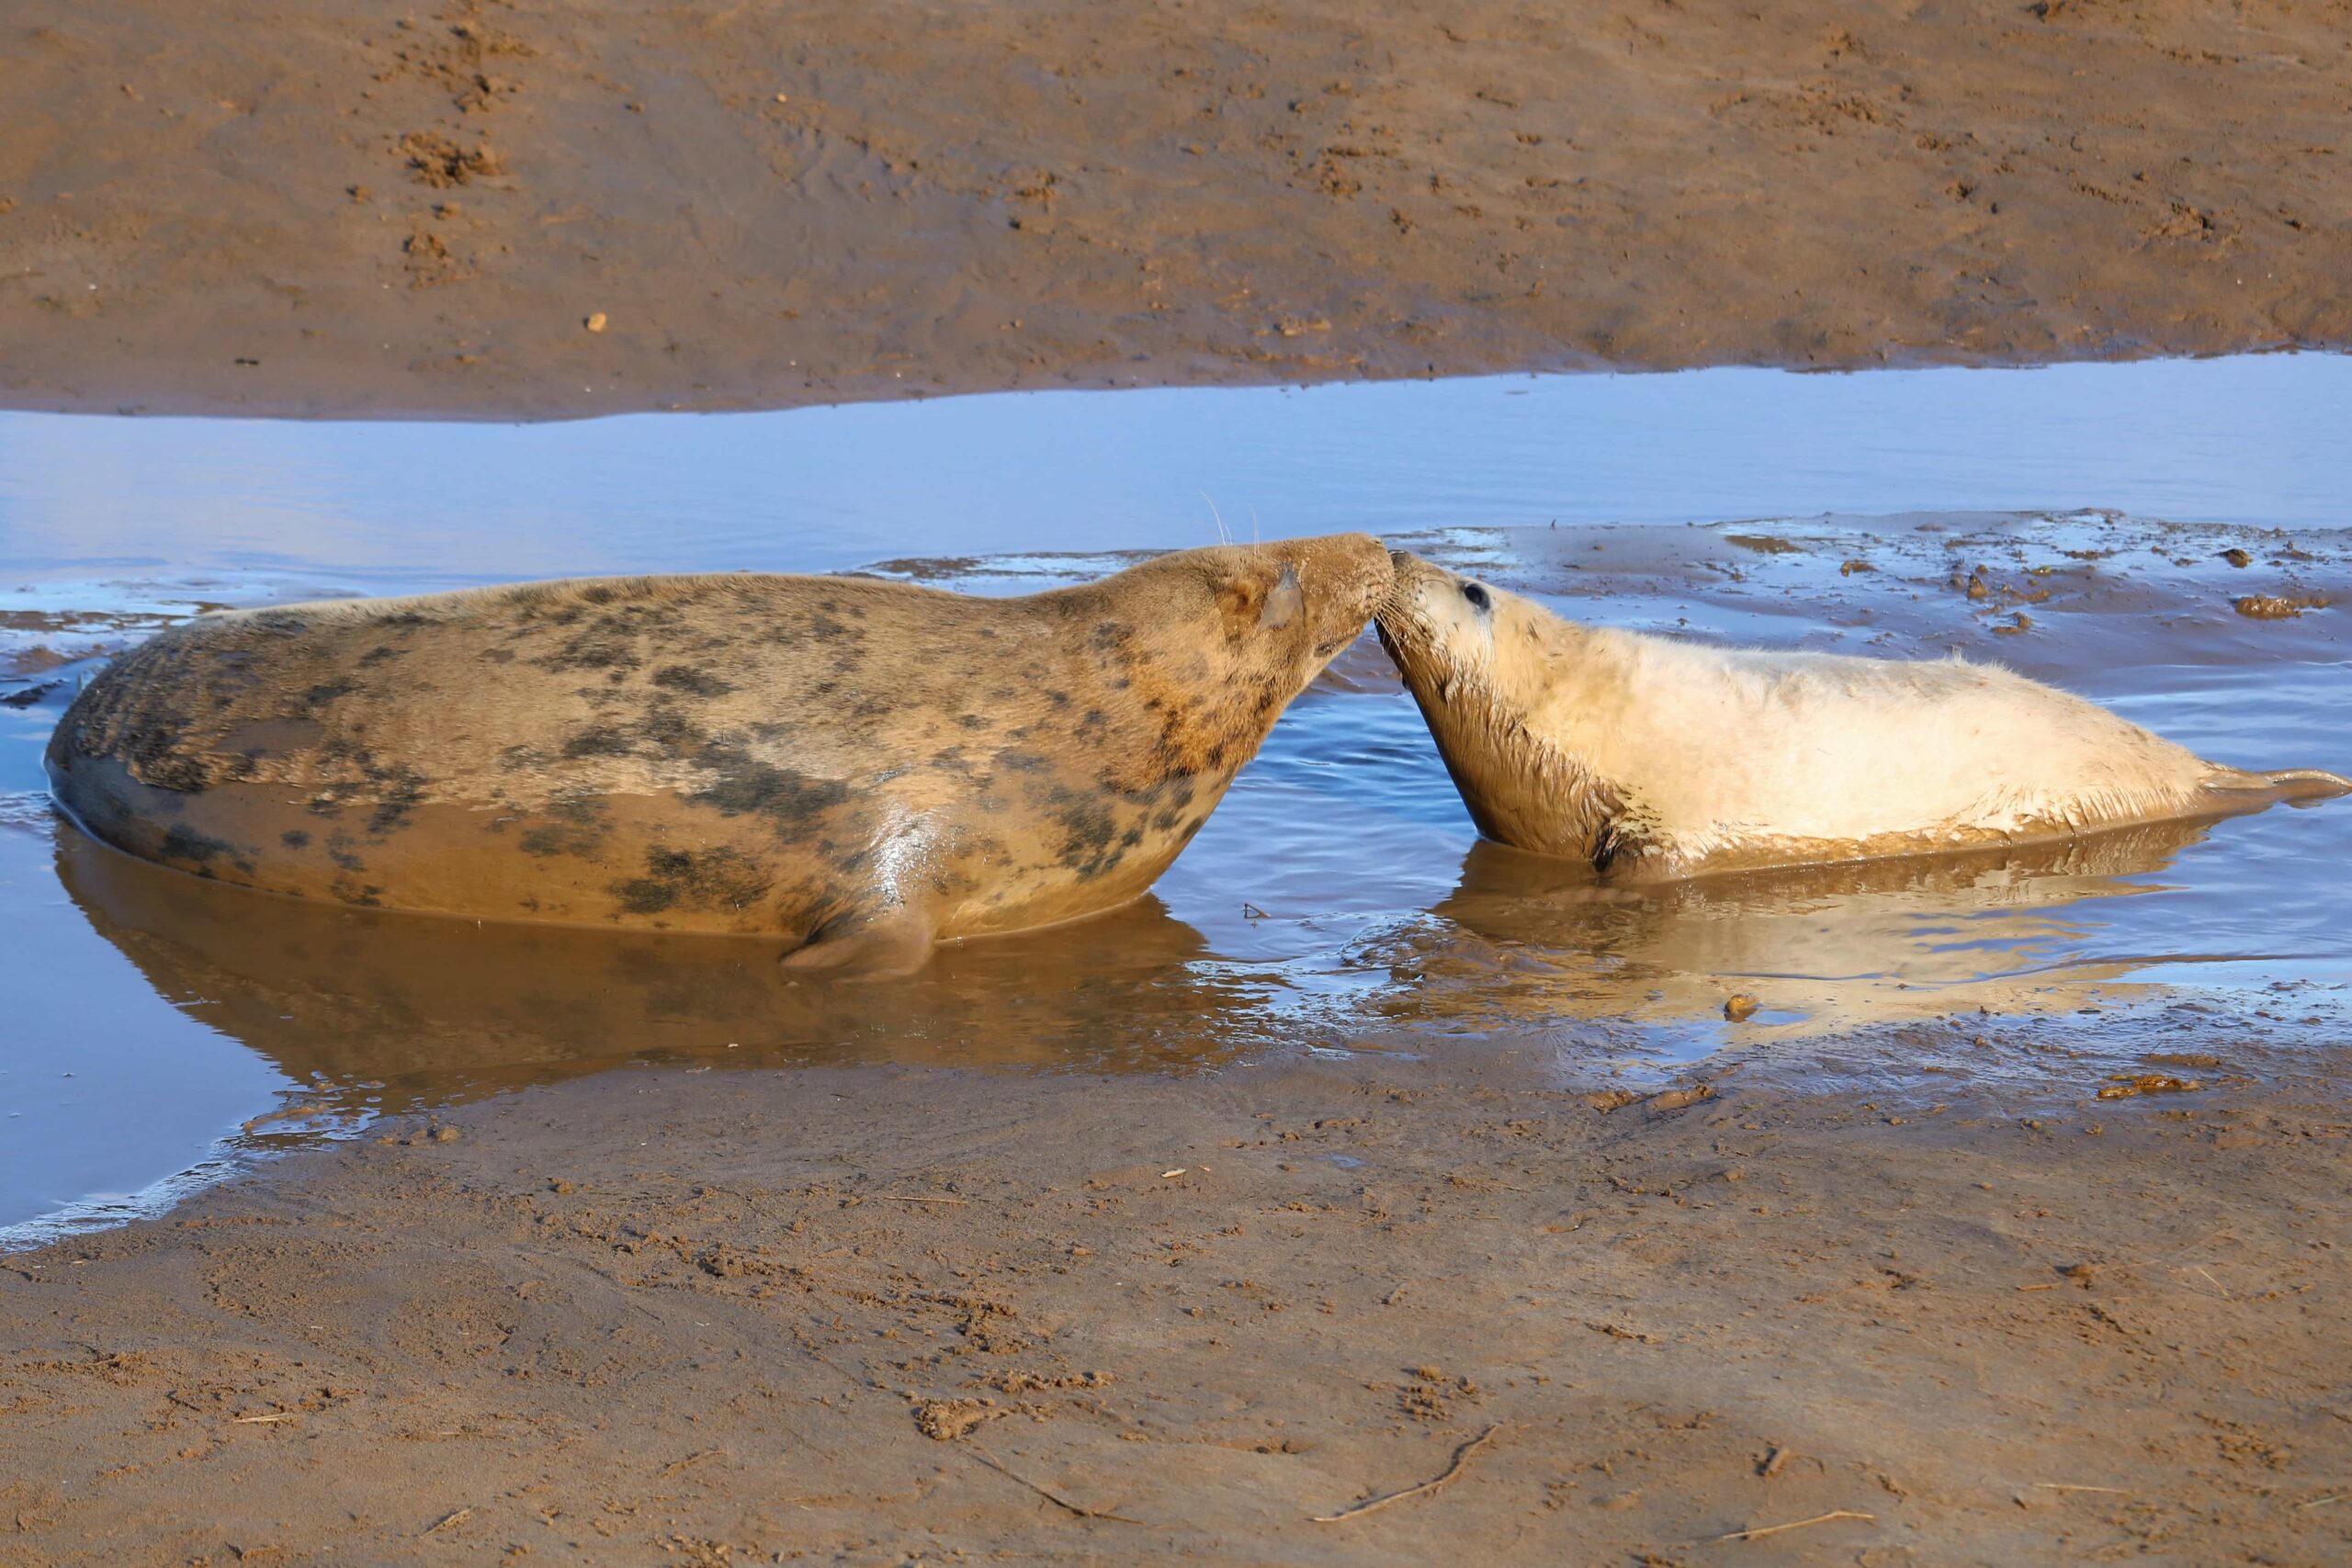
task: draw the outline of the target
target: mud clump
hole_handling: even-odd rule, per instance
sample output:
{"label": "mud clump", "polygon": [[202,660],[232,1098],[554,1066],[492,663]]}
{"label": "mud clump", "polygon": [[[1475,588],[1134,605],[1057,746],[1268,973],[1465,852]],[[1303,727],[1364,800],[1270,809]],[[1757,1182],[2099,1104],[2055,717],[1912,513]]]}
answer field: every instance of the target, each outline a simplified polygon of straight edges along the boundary
{"label": "mud clump", "polygon": [[2120,1077],[2096,1090],[2098,1100],[2113,1100],[2152,1093],[2177,1093],[2197,1092],[2204,1087],[2200,1081],[2163,1074],[2144,1074]]}
{"label": "mud clump", "polygon": [[434,132],[419,131],[408,134],[398,143],[398,151],[405,156],[412,177],[435,189],[463,186],[479,177],[495,177],[507,172],[501,158],[485,142],[468,150],[448,138]]}
{"label": "mud clump", "polygon": [[2306,610],[2328,608],[2332,601],[2322,595],[2280,596],[2277,595],[2248,595],[2233,599],[2233,608],[2240,616],[2258,620],[2281,620],[2300,617]]}
{"label": "mud clump", "polygon": [[429,230],[420,228],[402,243],[402,254],[412,287],[424,288],[461,281],[472,276],[472,269],[460,260],[440,235]]}
{"label": "mud clump", "polygon": [[1003,1413],[988,1401],[959,1399],[922,1401],[914,1406],[913,1416],[917,1429],[924,1436],[937,1441],[952,1441],[962,1438],[974,1428]]}
{"label": "mud clump", "polygon": [[52,680],[33,684],[0,694],[0,705],[15,709],[30,708],[63,687],[62,681]]}
{"label": "mud clump", "polygon": [[706,1249],[695,1258],[695,1263],[701,1272],[714,1279],[729,1280],[761,1277],[780,1272],[778,1266],[759,1249],[750,1249],[720,1242]]}

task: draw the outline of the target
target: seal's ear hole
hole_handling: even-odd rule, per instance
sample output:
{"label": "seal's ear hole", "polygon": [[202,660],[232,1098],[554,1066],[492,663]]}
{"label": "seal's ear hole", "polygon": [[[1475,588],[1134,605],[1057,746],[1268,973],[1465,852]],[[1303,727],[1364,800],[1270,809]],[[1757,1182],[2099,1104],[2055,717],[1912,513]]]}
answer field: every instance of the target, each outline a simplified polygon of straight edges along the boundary
{"label": "seal's ear hole", "polygon": [[1305,609],[1303,590],[1292,567],[1285,563],[1272,590],[1267,594],[1260,613],[1260,626],[1266,630],[1280,630],[1299,617]]}

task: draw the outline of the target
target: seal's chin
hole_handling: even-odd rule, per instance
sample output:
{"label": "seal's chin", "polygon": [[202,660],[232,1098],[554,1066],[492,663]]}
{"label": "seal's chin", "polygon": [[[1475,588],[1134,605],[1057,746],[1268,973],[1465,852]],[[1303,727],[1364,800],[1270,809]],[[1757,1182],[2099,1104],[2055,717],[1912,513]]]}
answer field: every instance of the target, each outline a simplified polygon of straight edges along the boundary
{"label": "seal's chin", "polygon": [[1417,603],[1402,593],[1383,605],[1374,622],[1375,633],[1408,690],[1435,696],[1445,682],[1439,669],[1434,631]]}

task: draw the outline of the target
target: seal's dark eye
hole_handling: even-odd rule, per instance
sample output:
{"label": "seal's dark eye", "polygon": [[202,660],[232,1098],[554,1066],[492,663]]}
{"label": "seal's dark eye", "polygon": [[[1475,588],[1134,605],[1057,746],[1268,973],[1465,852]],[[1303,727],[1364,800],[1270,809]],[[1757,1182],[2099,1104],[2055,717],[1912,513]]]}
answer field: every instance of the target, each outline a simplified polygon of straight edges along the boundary
{"label": "seal's dark eye", "polygon": [[1489,593],[1482,584],[1473,582],[1464,584],[1462,591],[1464,597],[1476,608],[1483,612],[1491,610],[1491,601]]}

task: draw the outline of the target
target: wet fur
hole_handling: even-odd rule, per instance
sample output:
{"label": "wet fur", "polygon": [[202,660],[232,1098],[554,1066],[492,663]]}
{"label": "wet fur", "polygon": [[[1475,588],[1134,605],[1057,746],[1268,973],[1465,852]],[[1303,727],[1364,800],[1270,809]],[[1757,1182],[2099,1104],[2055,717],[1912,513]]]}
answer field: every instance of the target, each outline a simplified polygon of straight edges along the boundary
{"label": "wet fur", "polygon": [[2055,839],[2130,823],[2211,816],[2352,789],[2352,782],[2314,769],[2254,774],[2213,764],[2086,701],[1995,666],[1716,649],[1566,622],[1526,600],[1478,583],[1490,607],[1471,603],[1468,581],[1401,552],[1395,559],[1396,588],[1376,622],[1481,832],[1518,848],[1573,858],[1627,878],[1671,878],[1745,867],[1833,862]]}
{"label": "wet fur", "polygon": [[108,667],[65,715],[48,755],[59,802],[107,843],[180,869],[282,894],[467,917],[779,934],[808,963],[910,967],[935,939],[1052,923],[1117,905],[1141,893],[1193,836],[1285,705],[1360,630],[1388,583],[1387,558],[1366,536],[1164,555],[1098,582],[1017,599],[982,599],[867,579],[736,575],[564,581],[398,600],[333,602],[203,616],[154,637]]}

